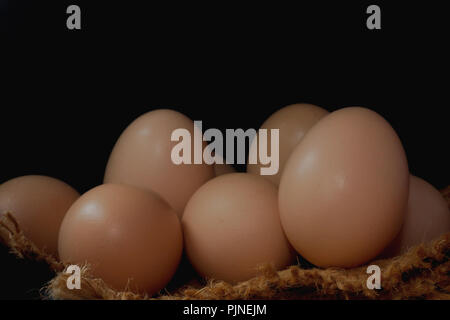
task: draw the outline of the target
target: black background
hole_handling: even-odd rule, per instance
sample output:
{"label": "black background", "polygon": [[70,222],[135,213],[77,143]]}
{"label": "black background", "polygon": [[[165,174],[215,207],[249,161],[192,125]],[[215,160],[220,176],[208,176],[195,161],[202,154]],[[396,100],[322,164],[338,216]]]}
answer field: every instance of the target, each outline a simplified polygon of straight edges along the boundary
{"label": "black background", "polygon": [[[1,27],[7,27],[8,44],[2,50],[5,54],[2,59],[4,83],[0,103],[0,183],[17,176],[29,174],[43,174],[62,179],[82,193],[101,183],[107,159],[116,140],[128,124],[138,116],[155,108],[168,107],[181,111],[194,120],[203,120],[203,128],[258,128],[271,113],[288,104],[300,102],[313,103],[332,111],[345,106],[364,106],[376,111],[388,120],[400,136],[406,151],[411,172],[440,188],[450,185],[448,145],[448,50],[446,46],[448,35],[442,4],[401,2],[300,1],[290,4],[250,2],[203,2],[188,3],[166,2],[155,5],[106,1],[1,1]],[[37,298],[37,288],[52,276],[43,268],[37,269],[24,262],[18,262],[2,248],[0,258],[3,273],[11,274],[12,283],[1,283],[0,298]],[[66,9],[69,4],[78,4],[82,11],[82,30],[71,31],[66,28]],[[366,29],[366,9],[369,4],[379,4],[382,14],[382,30]],[[29,271],[22,280],[16,280],[21,271]]]}

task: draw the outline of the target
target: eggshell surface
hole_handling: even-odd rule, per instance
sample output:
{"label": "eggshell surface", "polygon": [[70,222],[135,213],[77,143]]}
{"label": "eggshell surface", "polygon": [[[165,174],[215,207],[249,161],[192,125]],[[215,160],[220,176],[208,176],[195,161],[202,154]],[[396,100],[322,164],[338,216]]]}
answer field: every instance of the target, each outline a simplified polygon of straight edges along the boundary
{"label": "eggshell surface", "polygon": [[186,252],[189,259],[196,270],[203,276],[227,281],[232,283],[248,279],[257,274],[257,265],[269,263],[279,270],[293,261],[294,253],[285,236],[281,227],[278,210],[277,199],[277,189],[272,183],[258,176],[245,173],[231,173],[216,178],[203,185],[193,196],[186,207],[182,220]]}
{"label": "eggshell surface", "polygon": [[[199,187],[214,176],[214,170],[213,166],[205,164],[181,164],[177,165],[172,162],[171,156],[172,148],[180,142],[171,140],[172,132],[176,129],[185,128],[191,133],[191,159],[193,163],[194,157],[194,122],[179,112],[166,109],[159,109],[144,114],[131,123],[119,138],[110,156],[107,166],[104,179],[104,183],[121,183],[144,188],[155,192],[167,201],[175,210],[180,217],[188,200]],[[200,140],[202,151],[206,147],[206,143]]]}
{"label": "eggshell surface", "polygon": [[431,241],[445,233],[450,232],[450,211],[447,203],[439,191],[426,181],[418,177],[411,175],[410,181],[408,207],[404,223],[400,232],[394,240],[384,252],[383,257],[392,257],[406,252],[410,247]]}
{"label": "eggshell surface", "polygon": [[409,178],[408,166],[405,153],[399,138],[389,123],[376,113],[368,109],[356,107],[351,107],[338,110],[325,117],[312,128],[291,154],[282,176],[279,188],[279,202],[281,222],[290,242],[299,253],[310,262],[321,267],[352,267],[360,265],[377,256],[398,234],[404,219],[408,200]]}
{"label": "eggshell surface", "polygon": [[236,171],[231,165],[225,164],[214,164],[214,168],[215,176],[218,176],[231,173],[235,173]]}
{"label": "eggshell surface", "polygon": [[12,214],[17,221],[25,236],[40,248],[40,249],[57,257],[58,235],[60,226],[67,211],[76,199],[80,196],[78,192],[70,186],[64,182],[50,177],[37,175],[30,175],[12,179],[0,185],[0,215],[8,212]]}
{"label": "eggshell surface", "polygon": [[[261,125],[260,129],[264,129],[268,130],[268,150],[270,155],[273,152],[270,132],[271,129],[279,129],[279,141],[278,145],[279,151],[279,169],[277,173],[273,175],[261,175],[265,178],[274,183],[278,186],[281,178],[281,174],[289,157],[293,150],[303,138],[308,131],[321,119],[330,112],[322,108],[311,104],[303,103],[299,103],[284,107],[273,114]],[[260,175],[260,168],[269,166],[262,164],[258,161],[258,163],[254,164],[249,163],[247,167],[247,172]],[[250,152],[258,152],[257,143],[261,136],[257,135],[258,139],[254,139],[250,147]]]}
{"label": "eggshell surface", "polygon": [[95,275],[117,290],[129,289],[136,292],[156,293],[169,282],[176,270],[181,258],[183,242],[180,222],[175,212],[164,200],[154,193],[138,188],[124,185],[106,184],[97,187],[82,195],[69,210],[61,226],[59,238],[59,253],[62,261],[81,265],[87,262]]}

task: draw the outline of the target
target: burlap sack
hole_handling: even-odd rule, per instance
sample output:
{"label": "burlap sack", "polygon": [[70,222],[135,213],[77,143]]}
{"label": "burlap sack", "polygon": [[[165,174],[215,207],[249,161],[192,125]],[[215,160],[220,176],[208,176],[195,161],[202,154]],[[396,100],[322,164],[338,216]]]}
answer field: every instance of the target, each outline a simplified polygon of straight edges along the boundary
{"label": "burlap sack", "polygon": [[[87,266],[81,266],[81,289],[67,289],[67,280],[69,274],[64,273],[66,266],[50,255],[44,253],[23,235],[18,224],[9,213],[0,218],[0,240],[10,247],[11,251],[20,258],[46,261],[56,275],[42,290],[43,298],[60,299],[164,299],[168,300],[173,299],[450,299],[450,232],[428,244],[422,244],[411,249],[403,255],[390,259],[373,261],[369,264],[377,264],[381,269],[381,289],[371,290],[367,288],[367,265],[350,269],[329,268],[325,269],[315,268],[306,268],[301,263],[281,271],[276,271],[267,266],[261,266],[259,276],[244,282],[234,285],[222,281],[210,280],[205,283],[200,279],[195,279],[182,287],[169,291],[165,290],[153,298],[127,291],[119,292],[112,289],[100,279],[92,277]],[[450,207],[450,186],[442,191]]]}

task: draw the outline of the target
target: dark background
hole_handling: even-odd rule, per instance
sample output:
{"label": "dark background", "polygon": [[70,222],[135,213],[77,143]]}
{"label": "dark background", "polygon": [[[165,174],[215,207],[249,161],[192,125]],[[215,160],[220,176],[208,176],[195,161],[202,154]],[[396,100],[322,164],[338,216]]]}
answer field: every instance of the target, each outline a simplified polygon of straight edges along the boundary
{"label": "dark background", "polygon": [[[128,124],[141,114],[156,108],[167,107],[179,110],[195,120],[203,120],[203,128],[258,128],[269,115],[285,105],[308,101],[332,111],[345,106],[364,106],[376,111],[386,118],[398,133],[405,147],[411,172],[425,179],[439,189],[450,184],[448,145],[448,50],[446,46],[448,35],[442,2],[430,3],[392,2],[298,1],[294,4],[225,2],[186,3],[164,2],[165,6],[105,1],[0,1],[2,36],[9,41],[1,47],[3,88],[0,105],[0,183],[20,175],[41,174],[62,179],[82,193],[101,183],[107,159],[116,140]],[[37,268],[28,262],[16,261],[3,246],[0,250],[1,273],[10,275],[11,282],[0,285],[0,298],[36,298],[38,288],[51,277],[44,266]],[[82,12],[82,30],[72,31],[66,29],[66,9],[69,4],[79,4]],[[382,30],[366,29],[366,9],[369,4],[379,4],[382,14]]]}

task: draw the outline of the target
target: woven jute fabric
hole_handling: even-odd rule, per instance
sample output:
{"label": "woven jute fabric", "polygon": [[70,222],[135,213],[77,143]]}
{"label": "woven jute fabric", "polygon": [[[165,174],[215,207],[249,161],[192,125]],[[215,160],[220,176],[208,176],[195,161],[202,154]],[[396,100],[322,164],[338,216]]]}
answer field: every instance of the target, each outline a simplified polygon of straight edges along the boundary
{"label": "woven jute fabric", "polygon": [[[233,285],[223,281],[194,279],[187,284],[173,290],[164,290],[158,295],[152,297],[127,291],[118,292],[99,279],[92,276],[88,266],[81,266],[81,289],[68,289],[67,282],[70,274],[65,272],[67,267],[52,256],[43,252],[24,236],[19,226],[11,214],[5,214],[0,217],[0,240],[10,248],[11,252],[20,258],[45,261],[56,275],[42,290],[43,298],[58,299],[118,299],[122,300],[159,299],[171,300],[176,299],[450,299],[450,233],[445,234],[430,243],[418,245],[400,256],[389,259],[373,261],[364,266],[349,269],[333,268],[306,268],[300,263],[277,272],[269,266],[259,266],[259,275],[249,280]],[[378,265],[381,270],[381,289],[371,289],[367,287],[368,274],[367,265]],[[450,207],[450,186],[442,191]]]}

